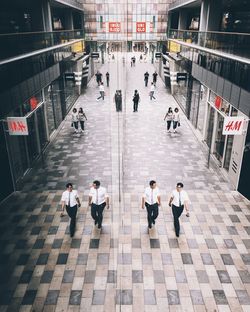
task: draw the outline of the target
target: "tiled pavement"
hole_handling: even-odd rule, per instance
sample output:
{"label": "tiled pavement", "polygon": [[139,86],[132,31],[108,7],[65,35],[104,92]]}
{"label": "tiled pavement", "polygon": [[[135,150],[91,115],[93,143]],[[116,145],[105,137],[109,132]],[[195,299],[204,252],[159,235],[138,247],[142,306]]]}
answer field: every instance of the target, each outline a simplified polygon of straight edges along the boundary
{"label": "tiled pavement", "polygon": [[[86,93],[77,101],[76,106],[83,106],[88,118],[85,134],[73,134],[68,120],[46,154],[44,167],[34,169],[31,177],[20,192],[13,196],[0,209],[0,234],[1,275],[0,280],[0,311],[151,311],[250,311],[250,276],[249,272],[250,258],[250,204],[230,188],[218,171],[206,168],[206,157],[185,118],[181,117],[181,127],[178,133],[167,134],[163,121],[164,113],[169,105],[176,105],[172,97],[167,92],[159,78],[156,93],[157,100],[150,102],[147,89],[143,86],[143,73],[147,68],[152,75],[153,67],[150,63],[138,63],[134,69],[123,65],[117,61],[105,65],[101,72],[111,71],[111,85],[104,102],[95,100],[98,91],[95,81],[91,81]],[[104,224],[101,233],[94,227],[87,204],[88,189],[93,179],[100,179],[111,195],[111,210],[105,212]],[[177,181],[183,181],[192,201],[190,218],[181,217],[181,235],[177,241],[173,231],[172,216],[167,204],[168,195]],[[60,197],[67,181],[72,181],[80,193],[82,205],[78,213],[76,234],[72,240],[68,234],[68,216],[60,218]],[[151,178],[155,178],[162,192],[163,204],[155,227],[148,233],[145,210],[140,209],[141,193]],[[118,83],[122,89],[126,104],[123,108],[123,113],[116,113],[113,101],[113,95]],[[132,93],[136,87],[142,96],[138,114],[132,112]]]}

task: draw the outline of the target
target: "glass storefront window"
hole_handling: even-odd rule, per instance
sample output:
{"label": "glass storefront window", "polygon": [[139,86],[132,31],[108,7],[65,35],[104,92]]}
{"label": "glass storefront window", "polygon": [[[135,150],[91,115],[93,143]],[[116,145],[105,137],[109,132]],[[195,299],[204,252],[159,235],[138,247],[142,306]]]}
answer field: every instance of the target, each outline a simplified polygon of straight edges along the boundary
{"label": "glass storefront window", "polygon": [[42,91],[40,91],[33,96],[27,101],[22,104],[22,110],[23,116],[25,116],[32,111],[37,108],[37,107],[41,102],[42,104],[43,99],[42,95]]}
{"label": "glass storefront window", "polygon": [[220,97],[214,93],[215,92],[210,91],[209,98],[209,102],[225,115],[229,116],[230,108],[230,103],[229,103],[225,100]]}
{"label": "glass storefront window", "polygon": [[217,119],[216,130],[216,134],[214,148],[213,153],[219,162],[221,165],[222,163],[224,149],[226,135],[222,135],[223,128],[224,118],[221,114],[217,112]]}
{"label": "glass storefront window", "polygon": [[37,121],[39,136],[40,146],[42,150],[45,146],[46,146],[48,142],[46,128],[46,124],[44,112],[44,105],[43,105],[39,107],[36,112],[37,116]]}
{"label": "glass storefront window", "polygon": [[27,117],[27,121],[29,132],[29,136],[28,134],[27,138],[28,151],[30,162],[34,161],[35,159],[38,155],[39,154],[38,149],[37,138],[36,127],[35,118],[35,114],[32,114],[28,119]]}
{"label": "glass storefront window", "polygon": [[215,109],[208,104],[207,103],[208,107],[208,118],[207,127],[206,140],[205,140],[208,146],[211,147],[212,141],[213,132],[214,122]]}
{"label": "glass storefront window", "polygon": [[51,98],[51,92],[49,91],[51,88],[51,86],[49,86],[44,89],[44,98],[46,113],[47,120],[48,126],[48,130],[50,136],[56,128],[54,114],[54,109]]}

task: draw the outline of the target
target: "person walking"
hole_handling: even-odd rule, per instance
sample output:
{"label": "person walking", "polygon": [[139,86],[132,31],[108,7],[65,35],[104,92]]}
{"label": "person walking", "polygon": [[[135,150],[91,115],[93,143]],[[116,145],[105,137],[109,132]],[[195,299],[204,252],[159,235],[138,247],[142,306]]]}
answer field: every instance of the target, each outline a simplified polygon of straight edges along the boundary
{"label": "person walking", "polygon": [[102,81],[99,87],[100,96],[97,98],[97,101],[100,101],[98,100],[102,98],[104,100],[105,91],[104,86]]}
{"label": "person walking", "polygon": [[122,95],[121,90],[116,90],[115,97],[114,95],[114,99],[116,106],[116,110],[117,112],[122,111]]}
{"label": "person walking", "polygon": [[78,112],[78,116],[80,124],[81,130],[79,131],[83,132],[84,130],[84,123],[86,119],[87,121],[87,118],[82,108],[83,107],[80,107]]}
{"label": "person walking", "polygon": [[145,87],[149,86],[148,85],[149,74],[147,71],[144,73],[144,77]]}
{"label": "person walking", "polygon": [[149,96],[150,94],[150,100],[154,99],[152,98],[156,99],[154,96],[155,88],[154,84],[152,81],[150,91]]}
{"label": "person walking", "polygon": [[106,74],[106,82],[108,88],[109,86],[110,75],[108,71]]}
{"label": "person walking", "polygon": [[137,90],[134,91],[133,101],[134,105],[133,106],[133,112],[137,112],[138,110],[138,104],[140,100],[140,98],[139,94]]}
{"label": "person walking", "polygon": [[72,116],[72,122],[71,124],[74,129],[74,133],[77,133],[78,132],[78,128],[79,116],[76,108],[74,108],[72,112],[71,118]]}
{"label": "person walking", "polygon": [[102,72],[101,74],[98,70],[96,74],[95,73],[96,79],[96,81],[99,87],[100,83],[101,85],[102,79]]}
{"label": "person walking", "polygon": [[140,58],[140,62],[144,61],[143,60],[143,55],[141,53]]}
{"label": "person walking", "polygon": [[176,130],[177,126],[180,126],[180,119],[179,110],[177,107],[174,109],[173,118],[173,125],[174,133],[176,133]]}
{"label": "person walking", "polygon": [[173,189],[169,202],[169,206],[172,207],[172,211],[174,219],[174,225],[176,236],[179,237],[180,231],[180,227],[179,218],[181,215],[185,207],[186,212],[186,216],[189,217],[189,210],[188,205],[190,201],[187,192],[183,190],[184,186],[182,182],[178,182],[174,191]]}
{"label": "person walking", "polygon": [[167,132],[170,132],[170,128],[173,120],[173,112],[171,107],[170,106],[164,118],[164,121],[167,120]]}
{"label": "person walking", "polygon": [[133,65],[135,68],[136,59],[134,55],[132,58]]}
{"label": "person walking", "polygon": [[157,79],[157,77],[158,75],[156,71],[153,73],[153,81],[154,85],[156,85]]}
{"label": "person walking", "polygon": [[91,215],[94,220],[94,224],[97,225],[99,229],[101,229],[103,218],[103,211],[106,206],[108,210],[109,208],[109,197],[106,191],[106,188],[102,187],[100,181],[96,180],[95,181],[94,180],[91,188],[90,188],[88,205],[91,206]]}
{"label": "person walking", "polygon": [[160,205],[161,207],[161,202],[160,193],[159,189],[156,184],[156,181],[152,180],[149,183],[149,187],[146,188],[143,195],[142,200],[142,208],[143,210],[146,205],[147,212],[148,228],[150,229],[152,228],[152,224],[155,224],[155,221],[158,216],[159,208]]}
{"label": "person walking", "polygon": [[72,183],[67,183],[66,186],[66,191],[64,191],[61,198],[62,208],[61,217],[64,216],[64,212],[65,206],[68,215],[70,219],[70,236],[73,237],[75,232],[76,222],[77,208],[81,206],[80,200],[79,199],[78,192],[75,190],[73,190],[73,186]]}

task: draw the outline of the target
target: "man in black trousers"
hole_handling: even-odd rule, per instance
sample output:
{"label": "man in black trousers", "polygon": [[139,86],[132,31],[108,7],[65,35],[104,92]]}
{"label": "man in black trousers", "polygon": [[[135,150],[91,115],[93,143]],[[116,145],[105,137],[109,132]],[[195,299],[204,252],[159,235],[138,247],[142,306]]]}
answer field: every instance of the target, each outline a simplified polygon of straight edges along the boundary
{"label": "man in black trousers", "polygon": [[148,83],[149,73],[146,71],[144,75],[145,87],[147,87]]}

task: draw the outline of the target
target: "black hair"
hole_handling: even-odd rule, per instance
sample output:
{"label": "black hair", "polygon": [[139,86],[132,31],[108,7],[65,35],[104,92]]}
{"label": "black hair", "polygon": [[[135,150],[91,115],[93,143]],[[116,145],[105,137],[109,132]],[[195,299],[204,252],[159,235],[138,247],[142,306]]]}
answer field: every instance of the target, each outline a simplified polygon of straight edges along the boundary
{"label": "black hair", "polygon": [[173,110],[176,112],[177,111],[178,113],[179,109],[177,107]]}
{"label": "black hair", "polygon": [[69,186],[73,187],[72,183],[67,183],[66,185],[66,189],[67,188],[71,187]]}
{"label": "black hair", "polygon": [[156,182],[157,181],[151,180],[149,183],[150,186],[153,186]]}
{"label": "black hair", "polygon": [[75,108],[73,108],[73,112],[76,112],[78,110]]}
{"label": "black hair", "polygon": [[178,182],[176,186],[179,187],[183,188],[184,186],[182,182]]}
{"label": "black hair", "polygon": [[95,186],[100,186],[101,182],[100,184],[100,181],[96,180],[92,182],[94,183],[93,184],[97,185]]}

